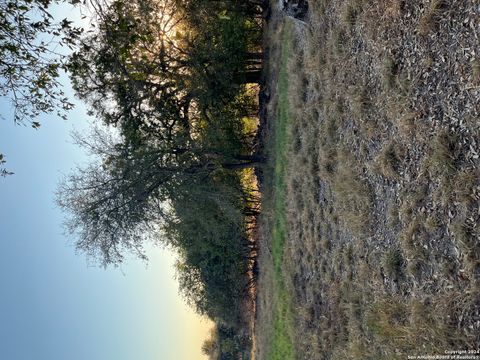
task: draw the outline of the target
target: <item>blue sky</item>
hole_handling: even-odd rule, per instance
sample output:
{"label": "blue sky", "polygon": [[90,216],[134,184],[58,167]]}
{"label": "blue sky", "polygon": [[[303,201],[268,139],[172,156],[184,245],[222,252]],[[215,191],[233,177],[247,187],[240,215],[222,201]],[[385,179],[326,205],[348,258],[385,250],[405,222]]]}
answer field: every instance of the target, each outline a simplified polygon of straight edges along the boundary
{"label": "blue sky", "polygon": [[70,135],[72,129],[87,130],[89,125],[85,107],[78,103],[66,122],[54,117],[40,118],[42,125],[39,130],[14,125],[8,115],[8,104],[0,100],[0,112],[8,119],[0,121],[0,150],[6,157],[8,169],[16,173],[12,176],[0,179],[0,359],[12,360],[151,360],[156,359],[189,360],[202,359],[200,348],[211,324],[195,315],[179,297],[173,269],[174,255],[163,249],[148,247],[149,266],[136,259],[130,259],[122,269],[103,269],[88,266],[82,254],[76,254],[71,242],[63,233],[61,226],[63,215],[54,203],[54,192],[61,175],[69,172],[75,165],[87,161],[85,154],[73,144]]}

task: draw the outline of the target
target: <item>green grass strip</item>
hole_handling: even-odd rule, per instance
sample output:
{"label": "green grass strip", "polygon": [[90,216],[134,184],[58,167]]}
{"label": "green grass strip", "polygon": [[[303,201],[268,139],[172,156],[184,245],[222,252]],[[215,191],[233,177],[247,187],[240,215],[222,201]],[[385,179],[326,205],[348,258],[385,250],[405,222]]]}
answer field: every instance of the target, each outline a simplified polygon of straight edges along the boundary
{"label": "green grass strip", "polygon": [[272,234],[272,248],[274,268],[275,284],[274,333],[268,357],[269,360],[284,360],[295,359],[292,336],[292,316],[290,306],[291,300],[285,285],[283,270],[283,258],[285,241],[287,234],[286,223],[285,194],[286,190],[285,177],[285,170],[287,166],[287,159],[286,152],[288,140],[288,128],[291,120],[288,97],[288,73],[287,69],[289,56],[291,51],[291,33],[290,24],[287,23],[283,31],[281,66],[279,76],[277,117],[275,125],[275,133],[274,150],[275,156],[274,179],[274,213],[275,219]]}

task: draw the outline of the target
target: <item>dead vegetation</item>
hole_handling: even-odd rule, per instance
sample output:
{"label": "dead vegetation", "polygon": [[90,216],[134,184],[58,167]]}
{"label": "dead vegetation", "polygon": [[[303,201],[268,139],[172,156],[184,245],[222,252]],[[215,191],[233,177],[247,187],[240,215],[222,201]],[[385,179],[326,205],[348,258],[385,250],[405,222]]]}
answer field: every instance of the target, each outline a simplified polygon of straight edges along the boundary
{"label": "dead vegetation", "polygon": [[[406,355],[443,353],[447,349],[474,349],[480,342],[480,172],[479,147],[480,135],[479,38],[480,9],[474,0],[422,1],[310,0],[307,25],[293,22],[294,36],[289,72],[289,97],[292,117],[285,178],[286,184],[287,238],[285,244],[286,283],[293,297],[295,348],[298,359],[404,359]],[[275,36],[285,23],[278,18],[269,24],[270,63],[275,63]],[[269,115],[275,113],[275,96],[270,103]],[[275,77],[274,64],[269,75]]]}

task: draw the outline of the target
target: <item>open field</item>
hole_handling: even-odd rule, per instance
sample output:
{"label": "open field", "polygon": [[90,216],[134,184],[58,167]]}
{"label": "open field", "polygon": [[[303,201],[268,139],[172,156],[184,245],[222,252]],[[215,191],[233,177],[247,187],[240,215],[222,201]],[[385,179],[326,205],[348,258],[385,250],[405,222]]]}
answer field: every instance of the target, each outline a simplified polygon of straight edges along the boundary
{"label": "open field", "polygon": [[339,1],[311,0],[307,23],[284,18],[274,4],[265,34],[269,59],[266,70],[270,95],[265,140],[267,154],[272,160],[265,173],[257,309],[257,359],[405,359],[406,355],[443,354],[447,350],[476,348],[480,342],[480,162],[479,158],[480,124],[480,10],[475,1],[412,1],[388,0],[372,2],[359,0]]}

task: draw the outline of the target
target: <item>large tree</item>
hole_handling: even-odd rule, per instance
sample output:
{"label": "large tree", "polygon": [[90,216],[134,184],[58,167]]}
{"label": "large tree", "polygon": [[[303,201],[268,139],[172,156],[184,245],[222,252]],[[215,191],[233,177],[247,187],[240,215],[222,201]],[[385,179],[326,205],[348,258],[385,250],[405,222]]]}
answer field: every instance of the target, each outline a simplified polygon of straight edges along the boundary
{"label": "large tree", "polygon": [[[78,142],[89,150],[97,160],[86,167],[80,167],[62,182],[58,191],[58,204],[72,215],[66,225],[69,232],[77,236],[76,248],[85,253],[105,266],[123,262],[125,252],[131,251],[144,258],[142,246],[147,235],[158,235],[157,230],[173,220],[171,205],[182,199],[191,201],[205,201],[212,196],[217,196],[211,188],[205,189],[204,185],[225,177],[221,174],[226,173],[255,164],[257,159],[253,156],[224,157],[220,149],[174,147],[161,142],[145,142],[140,146],[123,141],[123,136],[114,136],[97,128],[94,133],[86,137],[77,136]],[[226,204],[225,191],[222,196]]]}

